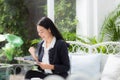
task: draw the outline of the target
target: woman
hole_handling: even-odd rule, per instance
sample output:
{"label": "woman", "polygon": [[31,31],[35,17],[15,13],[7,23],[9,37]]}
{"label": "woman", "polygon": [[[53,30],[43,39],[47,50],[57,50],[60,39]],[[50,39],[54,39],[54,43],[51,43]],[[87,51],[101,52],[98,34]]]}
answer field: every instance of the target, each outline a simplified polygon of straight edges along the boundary
{"label": "woman", "polygon": [[68,72],[70,68],[70,63],[68,53],[67,45],[62,36],[55,26],[53,22],[47,17],[43,17],[38,23],[37,26],[37,30],[38,34],[42,39],[43,41],[38,44],[38,48],[37,50],[38,56],[35,55],[35,49],[34,47],[30,47],[29,50],[30,53],[37,63],[37,64],[39,67],[39,71],[35,71],[31,70],[26,73],[25,78],[26,79],[30,79],[36,77],[38,77],[42,79],[49,75],[54,75],[52,74],[62,76],[64,78],[66,78],[68,76]]}

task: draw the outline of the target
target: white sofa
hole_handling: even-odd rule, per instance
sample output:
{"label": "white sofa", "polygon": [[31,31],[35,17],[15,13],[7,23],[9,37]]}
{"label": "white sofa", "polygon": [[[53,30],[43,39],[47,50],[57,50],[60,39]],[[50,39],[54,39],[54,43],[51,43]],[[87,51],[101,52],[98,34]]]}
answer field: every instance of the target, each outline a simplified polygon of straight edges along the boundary
{"label": "white sofa", "polygon": [[[68,80],[73,80],[71,79],[75,80],[79,79],[79,80],[83,79],[81,80],[120,80],[120,54],[119,56],[120,52],[120,42],[105,42],[93,45],[84,44],[79,42],[74,42],[68,41],[70,42],[67,42],[71,44],[70,53],[71,68],[70,73],[70,77],[69,75]],[[74,75],[79,75],[77,76],[72,76]],[[76,77],[76,79],[74,78],[71,77]]]}
{"label": "white sofa", "polygon": [[[92,45],[90,45],[78,42],[73,41],[69,41],[67,42],[71,44],[69,54],[70,58],[71,68],[69,73],[70,73],[67,79],[68,80],[120,80],[120,54],[119,56],[120,52],[120,42],[103,42],[98,44]],[[42,79],[34,78],[32,80],[40,80]]]}

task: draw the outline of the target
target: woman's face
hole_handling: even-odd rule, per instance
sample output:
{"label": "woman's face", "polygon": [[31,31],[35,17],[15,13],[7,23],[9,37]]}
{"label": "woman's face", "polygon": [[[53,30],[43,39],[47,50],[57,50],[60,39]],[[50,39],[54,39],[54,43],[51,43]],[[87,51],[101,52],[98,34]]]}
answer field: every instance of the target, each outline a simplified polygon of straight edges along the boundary
{"label": "woman's face", "polygon": [[42,26],[39,26],[38,24],[37,29],[38,34],[43,40],[47,41],[45,40],[48,40],[51,35],[52,35],[50,29],[47,29]]}

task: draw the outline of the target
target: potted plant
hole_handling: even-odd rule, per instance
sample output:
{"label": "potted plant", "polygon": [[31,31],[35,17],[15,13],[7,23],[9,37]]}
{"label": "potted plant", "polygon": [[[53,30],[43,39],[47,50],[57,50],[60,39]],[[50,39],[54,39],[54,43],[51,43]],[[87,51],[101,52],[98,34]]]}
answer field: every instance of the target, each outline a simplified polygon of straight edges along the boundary
{"label": "potted plant", "polygon": [[118,5],[118,7],[108,15],[108,16],[104,21],[104,22],[100,31],[100,35],[99,33],[100,37],[98,38],[102,41],[120,41],[120,5]]}
{"label": "potted plant", "polygon": [[22,47],[23,41],[19,36],[18,36],[11,34],[3,34],[5,35],[0,35],[1,36],[0,41],[3,42],[3,40],[5,44],[2,48],[1,46],[0,53],[1,51],[0,56],[0,62],[4,61],[3,62],[5,61],[6,62],[12,61],[14,57],[15,56],[16,56],[21,53],[23,52],[20,50],[21,45]]}
{"label": "potted plant", "polygon": [[12,65],[8,64],[8,63],[14,59],[14,56],[16,56],[23,51],[20,50],[21,45],[22,47],[23,41],[20,37],[13,34],[2,34],[4,35],[0,35],[0,42],[3,43],[4,43],[4,45],[2,44],[0,51],[0,63],[4,63],[5,64],[0,64],[0,79],[4,80],[8,80],[9,78],[9,72],[11,71],[9,71]]}

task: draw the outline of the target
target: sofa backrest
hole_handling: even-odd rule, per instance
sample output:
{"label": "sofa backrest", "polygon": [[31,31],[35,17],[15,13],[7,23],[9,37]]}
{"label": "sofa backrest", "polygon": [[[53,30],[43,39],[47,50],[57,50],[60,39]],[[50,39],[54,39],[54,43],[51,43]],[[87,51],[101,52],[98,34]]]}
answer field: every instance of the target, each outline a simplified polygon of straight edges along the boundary
{"label": "sofa backrest", "polygon": [[120,42],[111,42],[113,41],[108,42],[104,42],[92,45],[86,44],[76,41],[67,41],[71,46],[70,47],[70,51],[69,49],[70,53],[74,53],[85,54],[83,53],[87,54],[86,53],[90,54],[93,53],[91,54],[95,53],[94,54],[98,53],[109,54],[119,54],[120,52]]}
{"label": "sofa backrest", "polygon": [[[93,60],[97,59],[96,62],[94,60],[94,64],[96,64],[96,65],[98,67],[97,65],[99,65],[98,63],[100,62],[100,67],[99,71],[100,69],[100,73],[102,73],[103,70],[108,57],[108,54],[120,54],[120,42],[103,42],[98,44],[92,45],[85,44],[80,42],[74,41],[69,41],[67,42],[71,45],[69,49],[70,56],[71,62],[75,62],[70,64],[72,65],[71,69],[73,69],[72,71],[74,72],[73,70],[75,70],[77,71],[77,68],[82,66],[81,65],[81,64],[79,65],[78,63],[82,63],[79,61],[82,60],[86,59],[88,62],[89,57],[87,55],[91,55],[89,54],[94,55],[92,54],[97,55],[96,57],[98,58],[93,57],[94,59]],[[90,62],[92,60],[91,58],[93,58],[90,56]],[[83,59],[84,58],[83,57],[87,56],[88,57]],[[98,57],[98,54],[102,55]],[[90,65],[90,66],[94,66],[94,65]],[[76,55],[75,56],[75,57],[72,56]],[[83,61],[84,63],[86,62],[84,61]],[[83,56],[84,54],[85,56]],[[79,58],[83,58],[81,59]],[[85,66],[84,68],[86,68]],[[95,70],[97,70],[96,68]],[[99,60],[100,58],[100,61]],[[77,66],[79,67],[76,67]],[[93,70],[94,72],[94,69]]]}

